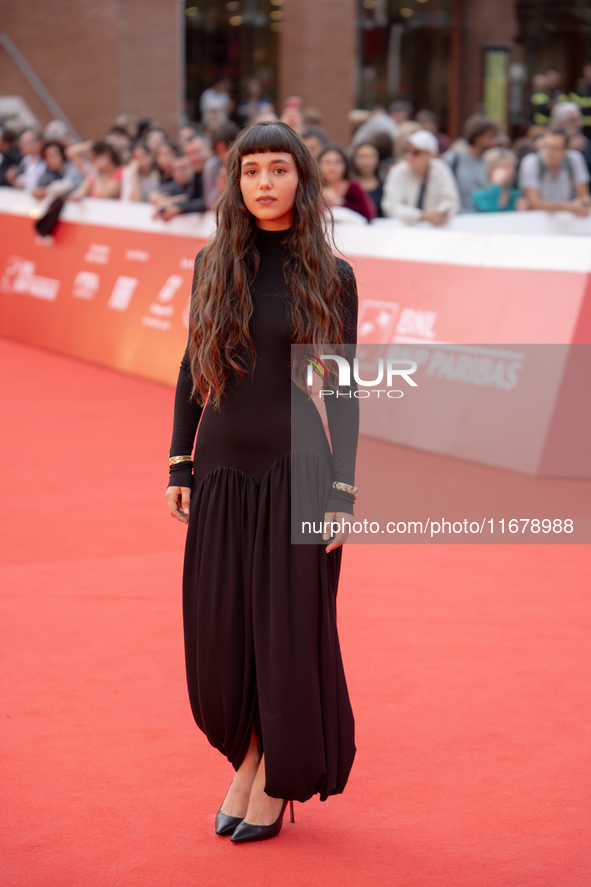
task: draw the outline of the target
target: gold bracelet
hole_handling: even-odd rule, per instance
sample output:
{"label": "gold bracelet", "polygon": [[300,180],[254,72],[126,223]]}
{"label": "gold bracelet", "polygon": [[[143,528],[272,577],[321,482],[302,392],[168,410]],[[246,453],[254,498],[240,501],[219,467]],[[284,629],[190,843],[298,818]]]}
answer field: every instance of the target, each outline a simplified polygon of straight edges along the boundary
{"label": "gold bracelet", "polygon": [[178,456],[170,457],[168,461],[169,468],[175,465],[186,462],[193,462],[192,455],[182,455]]}

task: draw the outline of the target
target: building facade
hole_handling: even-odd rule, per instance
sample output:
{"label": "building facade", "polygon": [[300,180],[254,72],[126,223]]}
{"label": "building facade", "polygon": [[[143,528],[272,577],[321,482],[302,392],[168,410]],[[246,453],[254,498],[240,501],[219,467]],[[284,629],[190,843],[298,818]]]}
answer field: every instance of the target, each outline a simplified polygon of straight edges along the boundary
{"label": "building facade", "polygon": [[26,3],[4,0],[0,5],[0,96],[21,96],[42,126],[54,118],[54,102],[82,138],[96,138],[104,135],[118,114],[127,111],[142,117],[156,117],[163,126],[172,132],[176,130],[183,107],[184,5],[175,0],[102,0],[96,4],[83,0],[30,0]]}
{"label": "building facade", "polygon": [[350,136],[349,111],[406,98],[418,110],[427,108],[439,114],[442,128],[456,136],[467,116],[476,111],[486,111],[515,135],[527,124],[527,102],[533,74],[551,65],[560,70],[565,91],[572,89],[591,53],[591,0],[416,0],[141,0],[103,0],[97,5],[78,0],[31,0],[27,3],[0,3],[0,95],[21,96],[42,125],[55,116],[55,104],[83,138],[102,136],[119,112],[152,118],[173,134],[182,119],[198,119],[199,95],[221,74],[229,76],[236,102],[244,96],[249,77],[259,79],[264,95],[280,108],[288,96],[299,95],[305,107],[317,108],[331,138],[346,144]]}

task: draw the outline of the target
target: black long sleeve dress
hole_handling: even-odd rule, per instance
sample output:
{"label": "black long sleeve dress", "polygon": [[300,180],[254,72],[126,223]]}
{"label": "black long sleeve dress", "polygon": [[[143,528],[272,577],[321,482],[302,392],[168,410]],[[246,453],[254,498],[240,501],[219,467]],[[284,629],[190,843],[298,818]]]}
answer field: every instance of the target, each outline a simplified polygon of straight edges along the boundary
{"label": "black long sleeve dress", "polygon": [[[241,378],[231,375],[218,412],[208,402],[203,409],[190,398],[191,382],[188,346],[182,361],[176,391],[171,455],[191,454],[195,442],[193,475],[181,464],[172,470],[169,484],[192,487],[183,576],[183,614],[187,681],[191,707],[197,725],[237,769],[246,755],[253,725],[265,752],[266,792],[273,797],[304,801],[319,792],[321,800],[344,790],[355,755],[354,722],[343,668],[336,625],[336,595],[343,547],[327,553],[324,544],[290,544],[290,488],[294,469],[316,491],[318,519],[327,511],[353,512],[351,495],[331,488],[333,479],[353,484],[358,430],[358,401],[354,398],[326,399],[332,453],[316,406],[291,380],[287,292],[282,266],[286,256],[285,231],[257,231],[257,246],[261,254],[260,268],[251,289],[254,309],[250,327],[258,358],[253,372]],[[351,265],[337,257],[346,323],[344,342],[356,342],[357,288]],[[299,409],[302,421],[291,421]]]}

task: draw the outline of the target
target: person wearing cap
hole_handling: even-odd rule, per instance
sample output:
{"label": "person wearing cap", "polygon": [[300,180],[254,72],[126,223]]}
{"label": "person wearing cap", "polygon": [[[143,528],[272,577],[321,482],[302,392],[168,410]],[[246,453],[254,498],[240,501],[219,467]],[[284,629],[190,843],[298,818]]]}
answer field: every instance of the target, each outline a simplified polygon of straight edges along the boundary
{"label": "person wearing cap", "polygon": [[437,226],[443,225],[459,210],[460,200],[454,177],[447,164],[436,156],[439,150],[437,139],[434,134],[426,130],[419,130],[408,137],[403,160],[393,166],[387,176],[381,205],[385,216],[398,218],[408,224],[425,221]]}

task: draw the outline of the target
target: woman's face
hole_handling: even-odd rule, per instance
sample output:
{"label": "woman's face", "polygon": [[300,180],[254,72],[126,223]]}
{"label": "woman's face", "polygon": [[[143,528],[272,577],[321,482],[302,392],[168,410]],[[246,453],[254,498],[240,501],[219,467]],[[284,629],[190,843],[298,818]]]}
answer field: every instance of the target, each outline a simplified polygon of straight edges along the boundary
{"label": "woman's face", "polygon": [[506,187],[510,185],[515,177],[515,163],[510,159],[501,159],[497,163],[490,172],[490,179],[492,183],[502,187]]}
{"label": "woman's face", "polygon": [[92,161],[95,168],[99,173],[107,173],[111,171],[114,167],[114,165],[109,154],[107,153],[101,153],[93,156]]}
{"label": "woman's face", "polygon": [[357,150],[354,157],[356,166],[361,176],[366,176],[375,175],[379,161],[379,154],[376,148],[369,145],[364,145]]}
{"label": "woman's face", "polygon": [[333,185],[342,180],[346,169],[346,165],[339,153],[335,151],[327,151],[321,158],[319,162],[320,168],[328,185]]}
{"label": "woman's face", "polygon": [[44,157],[47,169],[53,172],[59,172],[63,164],[63,161],[61,153],[55,146],[49,146],[44,153]]}
{"label": "woman's face", "polygon": [[140,174],[145,176],[149,174],[152,164],[152,155],[142,146],[137,146],[133,149],[132,156],[137,163]]}
{"label": "woman's face", "polygon": [[167,144],[162,144],[157,148],[156,155],[156,160],[158,168],[162,171],[169,174],[171,173],[173,163],[175,155],[172,147]]}
{"label": "woman's face", "polygon": [[303,139],[313,157],[317,159],[321,152],[323,147],[321,140],[316,135],[312,134]]}
{"label": "woman's face", "polygon": [[149,150],[154,153],[160,144],[164,142],[165,138],[165,134],[160,130],[156,129],[148,132],[145,139],[146,144]]}
{"label": "woman's face", "polygon": [[240,187],[245,206],[257,220],[257,226],[267,230],[279,230],[289,227],[293,222],[293,207],[299,179],[295,161],[291,153],[276,151],[243,155],[241,159]]}

